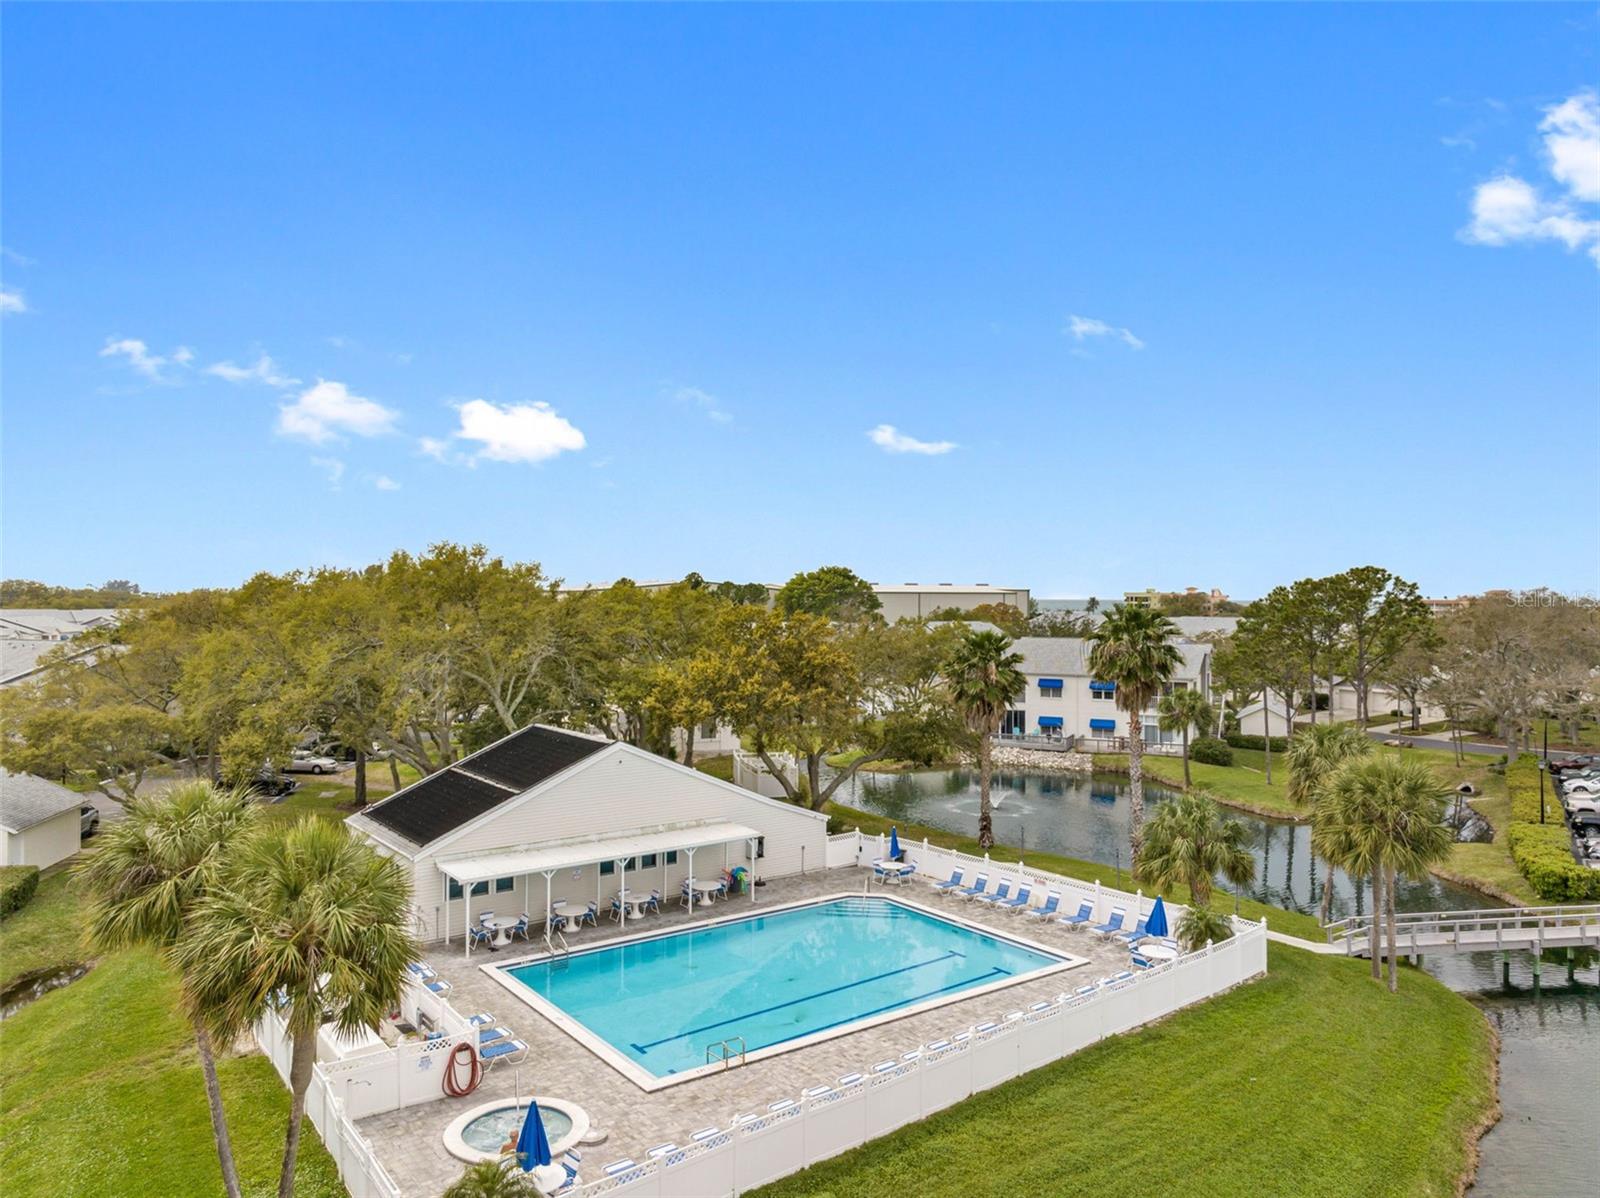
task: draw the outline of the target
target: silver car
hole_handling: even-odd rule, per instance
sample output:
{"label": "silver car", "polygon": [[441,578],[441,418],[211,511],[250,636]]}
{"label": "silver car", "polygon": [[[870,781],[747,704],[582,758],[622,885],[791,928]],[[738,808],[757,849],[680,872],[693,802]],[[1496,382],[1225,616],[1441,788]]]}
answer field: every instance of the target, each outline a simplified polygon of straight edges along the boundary
{"label": "silver car", "polygon": [[314,754],[306,750],[296,750],[289,761],[281,767],[282,772],[304,772],[318,775],[337,772],[341,765],[333,758]]}
{"label": "silver car", "polygon": [[100,815],[97,807],[91,804],[83,804],[80,808],[80,837],[92,836],[97,830],[100,822]]}

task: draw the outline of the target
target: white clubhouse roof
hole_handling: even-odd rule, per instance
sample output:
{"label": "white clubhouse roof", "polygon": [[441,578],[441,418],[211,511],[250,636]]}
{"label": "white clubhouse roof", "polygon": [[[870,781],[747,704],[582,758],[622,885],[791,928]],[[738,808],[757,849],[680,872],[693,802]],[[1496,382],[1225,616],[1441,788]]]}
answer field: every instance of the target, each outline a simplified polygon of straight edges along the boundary
{"label": "white clubhouse roof", "polygon": [[439,870],[460,883],[467,884],[480,881],[577,867],[607,861],[621,861],[646,854],[689,849],[759,838],[760,833],[745,825],[732,822],[711,822],[656,829],[641,829],[607,837],[594,837],[437,861]]}

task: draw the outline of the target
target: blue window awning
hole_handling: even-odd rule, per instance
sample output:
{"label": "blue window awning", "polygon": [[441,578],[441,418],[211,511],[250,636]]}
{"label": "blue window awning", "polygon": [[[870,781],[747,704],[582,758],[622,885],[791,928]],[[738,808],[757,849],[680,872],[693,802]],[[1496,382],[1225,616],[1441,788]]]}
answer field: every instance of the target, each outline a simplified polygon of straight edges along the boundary
{"label": "blue window awning", "polygon": [[1059,689],[1063,687],[1063,680],[1058,678],[1039,678],[1038,685],[1042,688],[1054,688]]}
{"label": "blue window awning", "polygon": [[1116,721],[1112,719],[1107,719],[1095,718],[1090,720],[1090,726],[1091,730],[1113,731],[1116,725]]}
{"label": "blue window awning", "polygon": [[1039,727],[1058,728],[1063,726],[1063,717],[1057,716],[1041,716],[1037,718]]}
{"label": "blue window awning", "polygon": [[1116,685],[1114,682],[1106,681],[1091,680],[1090,685],[1091,692],[1107,692],[1114,693],[1116,689]]}

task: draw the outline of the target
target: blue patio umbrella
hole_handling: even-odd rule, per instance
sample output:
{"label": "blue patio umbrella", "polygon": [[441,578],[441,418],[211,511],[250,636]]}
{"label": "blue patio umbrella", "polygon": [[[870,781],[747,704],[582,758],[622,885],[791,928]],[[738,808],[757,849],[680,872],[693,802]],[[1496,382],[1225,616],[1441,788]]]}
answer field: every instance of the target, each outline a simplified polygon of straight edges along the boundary
{"label": "blue patio umbrella", "polygon": [[901,853],[897,832],[897,826],[892,826],[889,845],[889,859],[892,861],[899,861]]}
{"label": "blue patio umbrella", "polygon": [[553,1161],[550,1146],[537,1101],[530,1100],[524,1123],[516,1144],[517,1161],[524,1172],[530,1171],[536,1167],[547,1166]]}
{"label": "blue patio umbrella", "polygon": [[1146,921],[1146,932],[1153,937],[1165,937],[1168,933],[1168,922],[1163,900],[1158,895]]}

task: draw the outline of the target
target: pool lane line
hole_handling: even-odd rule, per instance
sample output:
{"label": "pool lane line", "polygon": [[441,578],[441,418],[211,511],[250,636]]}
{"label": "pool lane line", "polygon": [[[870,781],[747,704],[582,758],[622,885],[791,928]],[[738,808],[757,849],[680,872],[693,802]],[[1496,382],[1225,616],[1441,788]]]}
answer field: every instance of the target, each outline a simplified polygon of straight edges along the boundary
{"label": "pool lane line", "polygon": [[671,1036],[643,1044],[629,1043],[640,1054],[665,1043],[695,1035],[744,1019],[752,1019],[784,1008],[830,995],[940,963],[956,956],[965,956],[954,951],[947,951],[938,957],[861,979],[825,990],[805,995],[758,1010],[743,1013],[699,1027],[684,1030]]}
{"label": "pool lane line", "polygon": [[[794,1035],[787,1035],[783,1039],[755,1046],[751,1051],[756,1051],[822,1032],[833,1028],[863,1020],[955,990],[972,987],[995,975],[1010,976],[1013,972],[997,965],[982,973],[872,1010],[855,1014],[813,1027]],[[695,1033],[683,1033],[687,1036]]]}

